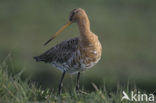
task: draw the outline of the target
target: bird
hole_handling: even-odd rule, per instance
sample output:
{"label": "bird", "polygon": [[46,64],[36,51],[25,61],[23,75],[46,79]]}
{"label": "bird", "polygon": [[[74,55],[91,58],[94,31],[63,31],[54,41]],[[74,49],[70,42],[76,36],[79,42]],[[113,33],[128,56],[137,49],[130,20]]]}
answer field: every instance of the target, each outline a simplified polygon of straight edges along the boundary
{"label": "bird", "polygon": [[79,87],[80,72],[85,71],[97,64],[101,58],[102,52],[102,46],[99,40],[97,35],[92,32],[90,28],[90,22],[87,14],[85,10],[81,8],[75,8],[77,9],[73,9],[70,13],[68,22],[53,35],[44,45],[46,45],[60,34],[62,31],[73,23],[76,23],[78,27],[79,31],[79,36],[72,38],[68,40],[62,41],[61,43],[57,44],[42,54],[38,56],[36,56],[33,58],[37,61],[35,62],[42,62],[49,63],[51,64],[62,72],[62,75],[59,83],[58,90],[58,94],[62,93],[63,81],[66,72],[72,74],[77,74],[76,85],[76,91],[79,91]]}

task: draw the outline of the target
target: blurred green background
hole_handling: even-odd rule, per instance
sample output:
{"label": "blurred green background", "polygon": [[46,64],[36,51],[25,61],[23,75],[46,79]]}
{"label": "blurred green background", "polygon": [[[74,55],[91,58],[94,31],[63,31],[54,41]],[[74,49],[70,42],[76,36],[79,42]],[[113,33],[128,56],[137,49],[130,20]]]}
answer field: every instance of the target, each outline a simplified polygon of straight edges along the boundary
{"label": "blurred green background", "polygon": [[[61,75],[60,71],[50,65],[51,64],[38,63],[33,60],[33,57],[39,55],[61,41],[80,35],[76,24],[73,24],[68,28],[58,37],[47,46],[43,46],[43,43],[47,40],[64,24],[68,21],[69,12],[75,8],[81,8],[85,9],[89,17],[91,23],[91,27],[92,31],[98,35],[103,47],[103,54],[101,59],[99,63],[91,69],[81,74],[81,88],[91,89],[91,82],[95,82],[98,86],[103,87],[104,84],[111,88],[115,88],[119,84],[127,84],[127,82],[136,84],[138,87],[148,91],[153,91],[156,86],[156,5],[155,7],[156,1],[152,0],[0,0],[0,61],[2,62],[7,56],[9,53],[11,59],[10,61],[12,66],[11,73],[15,73],[20,70],[24,71],[23,78],[28,78],[32,75],[32,80],[36,82],[40,86],[45,87],[56,88]],[[66,88],[70,88],[70,85],[75,85],[75,79],[76,75],[71,75],[67,74],[64,83]]]}

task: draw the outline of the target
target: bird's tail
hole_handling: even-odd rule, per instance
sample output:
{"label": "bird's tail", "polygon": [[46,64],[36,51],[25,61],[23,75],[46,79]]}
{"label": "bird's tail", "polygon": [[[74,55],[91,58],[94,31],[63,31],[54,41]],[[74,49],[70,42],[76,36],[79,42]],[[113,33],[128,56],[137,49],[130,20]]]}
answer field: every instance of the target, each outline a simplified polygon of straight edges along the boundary
{"label": "bird's tail", "polygon": [[39,57],[38,56],[34,56],[36,57],[32,57],[34,58],[36,62],[40,61]]}

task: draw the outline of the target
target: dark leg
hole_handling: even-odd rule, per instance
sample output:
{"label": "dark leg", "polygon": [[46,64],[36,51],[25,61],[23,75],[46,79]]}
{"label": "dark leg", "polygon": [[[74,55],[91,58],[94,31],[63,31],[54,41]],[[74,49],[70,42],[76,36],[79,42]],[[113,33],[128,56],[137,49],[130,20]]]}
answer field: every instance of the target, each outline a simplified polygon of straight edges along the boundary
{"label": "dark leg", "polygon": [[66,72],[64,71],[61,77],[61,79],[59,85],[58,91],[58,95],[60,95],[61,91],[62,91],[63,83],[62,83]]}
{"label": "dark leg", "polygon": [[79,71],[77,75],[76,88],[77,93],[79,90],[79,81],[80,77],[80,73]]}

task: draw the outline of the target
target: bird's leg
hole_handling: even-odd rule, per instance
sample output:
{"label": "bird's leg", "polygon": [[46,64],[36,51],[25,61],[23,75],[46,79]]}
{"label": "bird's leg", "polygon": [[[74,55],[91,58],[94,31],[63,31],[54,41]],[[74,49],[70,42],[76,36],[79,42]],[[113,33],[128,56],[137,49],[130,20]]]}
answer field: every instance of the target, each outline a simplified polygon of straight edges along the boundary
{"label": "bird's leg", "polygon": [[59,85],[58,91],[58,95],[60,95],[61,91],[62,93],[63,81],[64,77],[66,72],[64,71],[61,77],[61,79]]}
{"label": "bird's leg", "polygon": [[76,91],[79,92],[79,82],[80,76],[80,72],[78,72],[77,76],[76,87]]}

